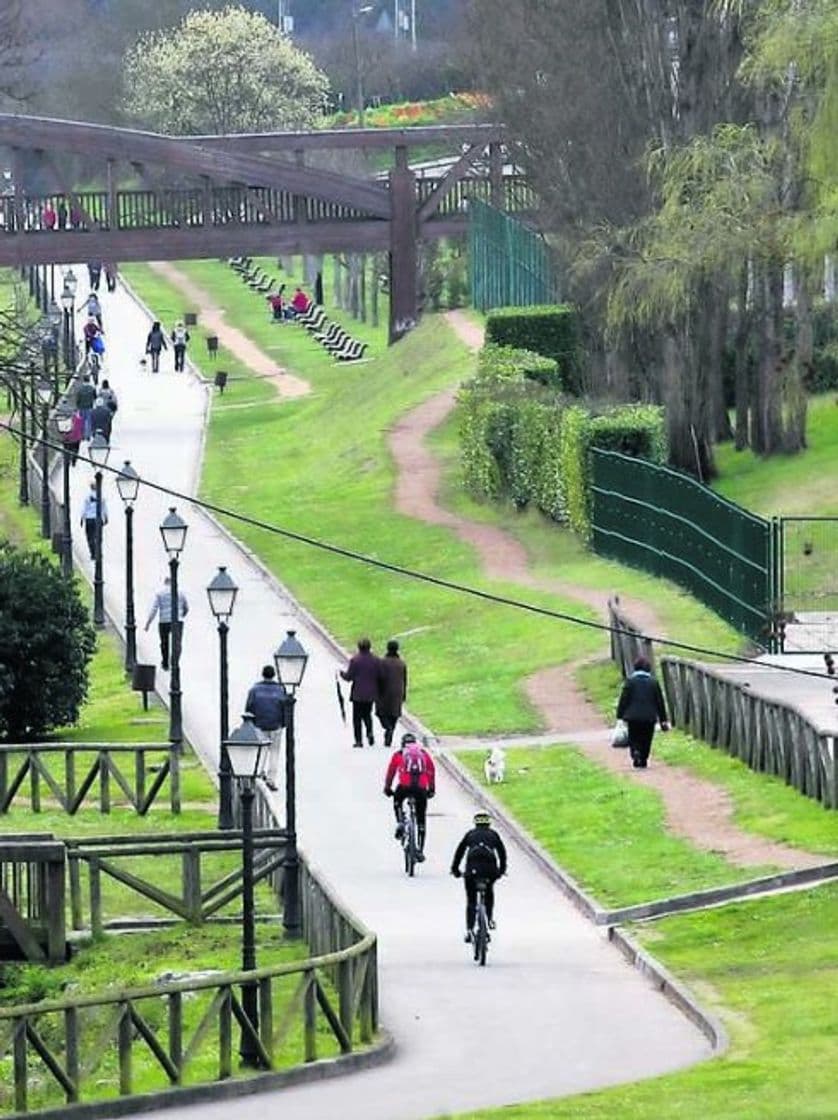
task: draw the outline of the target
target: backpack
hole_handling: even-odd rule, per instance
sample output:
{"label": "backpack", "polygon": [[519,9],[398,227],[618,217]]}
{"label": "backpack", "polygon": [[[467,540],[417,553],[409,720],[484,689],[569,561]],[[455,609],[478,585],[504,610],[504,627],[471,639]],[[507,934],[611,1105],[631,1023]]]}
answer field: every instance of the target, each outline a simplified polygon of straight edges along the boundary
{"label": "backpack", "polygon": [[95,334],[91,341],[91,348],[97,355],[103,355],[105,351],[105,344],[101,334]]}
{"label": "backpack", "polygon": [[185,345],[187,341],[187,333],[185,328],[176,328],[173,334],[173,342],[177,345]]}
{"label": "backpack", "polygon": [[405,747],[403,754],[402,771],[407,774],[411,785],[418,786],[421,778],[425,771],[425,762],[422,750],[418,744],[413,743]]}

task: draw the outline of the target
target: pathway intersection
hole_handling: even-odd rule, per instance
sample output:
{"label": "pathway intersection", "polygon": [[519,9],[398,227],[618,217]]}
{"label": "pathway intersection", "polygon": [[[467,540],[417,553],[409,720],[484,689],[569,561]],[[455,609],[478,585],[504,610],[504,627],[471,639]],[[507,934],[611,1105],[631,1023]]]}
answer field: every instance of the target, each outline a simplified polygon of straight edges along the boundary
{"label": "pathway intersection", "polygon": [[[340,1115],[345,1120],[422,1120],[442,1114],[573,1093],[664,1073],[710,1056],[709,1043],[690,1023],[643,980],[513,844],[509,876],[498,888],[498,930],[489,969],[474,969],[462,941],[462,886],[447,874],[451,855],[475,807],[453,783],[441,778],[429,825],[429,858],[414,881],[405,878],[391,831],[391,806],[380,794],[387,753],[380,747],[353,752],[334,700],[335,651],[295,602],[208,517],[180,502],[179,511],[191,526],[181,564],[181,583],[191,608],[185,627],[182,672],[185,731],[210,766],[217,761],[217,636],[204,591],[218,565],[225,565],[241,589],[231,627],[231,715],[235,718],[248,688],[288,627],[295,627],[312,658],[298,703],[299,831],[302,846],[348,904],[380,938],[381,1022],[396,1039],[396,1058],[382,1067],[336,1080],[238,1100],[173,1109],[169,1115],[200,1120],[261,1118],[276,1113],[306,1120]],[[122,289],[102,298],[110,348],[105,370],[120,397],[111,464],[129,457],[142,477],[189,493],[197,491],[209,389],[195,377],[171,372],[171,358],[155,376],[137,361],[148,329],[147,313]],[[162,495],[144,489],[135,512],[137,598],[139,623],[166,571],[158,527],[170,502]],[[118,626],[123,625],[124,538],[120,502],[112,480],[104,484],[110,517],[105,540],[106,607]],[[81,466],[73,473],[73,509],[78,510],[91,475]],[[156,633],[139,634],[139,659],[156,661]],[[76,560],[89,576],[90,566],[77,535]],[[169,680],[157,670],[164,697]]]}

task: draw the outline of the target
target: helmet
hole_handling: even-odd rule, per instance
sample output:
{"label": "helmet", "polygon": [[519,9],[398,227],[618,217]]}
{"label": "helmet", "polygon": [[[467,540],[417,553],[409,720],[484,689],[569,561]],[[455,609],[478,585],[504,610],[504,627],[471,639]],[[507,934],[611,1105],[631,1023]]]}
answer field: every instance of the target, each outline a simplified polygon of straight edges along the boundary
{"label": "helmet", "polygon": [[489,813],[485,811],[480,811],[475,814],[473,819],[476,826],[488,826],[491,822],[491,817]]}
{"label": "helmet", "polygon": [[401,739],[401,747],[402,749],[409,744],[417,742],[416,736],[412,733],[405,733]]}

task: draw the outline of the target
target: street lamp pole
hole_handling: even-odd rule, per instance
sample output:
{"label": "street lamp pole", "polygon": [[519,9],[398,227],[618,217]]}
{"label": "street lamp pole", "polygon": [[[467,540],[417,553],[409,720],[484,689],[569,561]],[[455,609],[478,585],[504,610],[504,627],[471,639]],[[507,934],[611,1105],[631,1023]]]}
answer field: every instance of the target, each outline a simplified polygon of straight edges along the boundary
{"label": "street lamp pole", "polygon": [[170,714],[169,739],[179,751],[182,746],[183,737],[182,716],[182,694],[180,684],[181,623],[179,617],[179,595],[178,580],[179,556],[184,547],[188,526],[177,513],[173,506],[159,527],[169,559],[171,606],[171,652],[170,675]]}
{"label": "street lamp pole", "polygon": [[295,631],[290,630],[273,656],[278,679],[286,690],[285,713],[285,739],[286,817],[287,851],[284,868],[283,924],[287,935],[293,938],[301,937],[302,928],[299,891],[299,861],[296,828],[296,758],[295,721],[296,691],[302,682],[309,656],[296,637]]}
{"label": "street lamp pole", "polygon": [[102,468],[107,462],[110,451],[109,444],[101,432],[96,432],[89,444],[88,453],[96,468],[95,479],[95,497],[96,503],[94,581],[94,625],[99,628],[103,628],[105,624],[104,599],[103,556]]}
{"label": "street lamp pole", "polygon": [[62,454],[63,493],[62,498],[62,535],[61,560],[62,574],[67,578],[71,578],[73,570],[70,481],[71,453],[66,441],[72,430],[74,422],[74,409],[64,402],[56,412],[56,425],[63,441]]}
{"label": "street lamp pole", "polygon": [[[65,274],[64,281],[64,291],[62,295],[62,303],[68,316],[68,351],[69,359],[67,364],[68,382],[75,371],[76,344],[75,339],[75,298],[78,286],[78,279],[71,267]],[[69,304],[65,302],[65,294],[69,300]]]}
{"label": "street lamp pole", "polygon": [[[261,755],[267,744],[267,737],[254,726],[252,715],[246,713],[242,718],[242,722],[223,744],[230,759],[232,773],[238,781],[242,812],[242,971],[251,972],[257,968],[254,911],[254,869],[253,802],[255,795],[256,776],[260,771]],[[258,1045],[259,1020],[258,987],[254,981],[242,984],[242,1008],[251,1028],[243,1027],[240,1040],[240,1056],[243,1065],[252,1068],[261,1068],[263,1064]]]}
{"label": "street lamp pole", "polygon": [[129,460],[125,460],[123,468],[116,480],[117,489],[125,509],[126,556],[125,576],[126,580],[125,669],[128,673],[132,672],[136,662],[136,629],[134,591],[133,522],[134,509],[133,504],[138,496],[140,479]]}
{"label": "street lamp pole", "polygon": [[26,390],[24,377],[19,377],[17,383],[17,391],[20,414],[19,422],[20,430],[19,492],[19,503],[23,506],[29,505],[28,452],[28,431]]}
{"label": "street lamp pole", "polygon": [[220,662],[219,698],[220,708],[220,745],[218,774],[219,790],[218,829],[223,830],[234,829],[233,778],[229,757],[225,745],[228,738],[229,722],[228,622],[232,615],[238,589],[224,566],[220,566],[217,573],[206,589],[211,610],[218,623]]}
{"label": "street lamp pole", "polygon": [[47,442],[47,430],[49,414],[49,407],[52,397],[52,385],[47,380],[41,380],[37,386],[37,396],[41,406],[41,441],[40,452],[41,486],[40,504],[41,516],[41,534],[44,539],[50,539],[51,533],[50,499],[49,484],[49,456]]}

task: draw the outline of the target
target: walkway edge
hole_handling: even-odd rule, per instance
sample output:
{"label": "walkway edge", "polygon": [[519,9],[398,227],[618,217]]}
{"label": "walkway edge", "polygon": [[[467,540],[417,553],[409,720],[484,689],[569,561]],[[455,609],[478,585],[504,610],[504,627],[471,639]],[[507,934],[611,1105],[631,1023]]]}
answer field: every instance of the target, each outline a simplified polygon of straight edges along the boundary
{"label": "walkway edge", "polygon": [[[478,785],[456,759],[441,751],[438,758],[446,772],[467,792],[501,822],[517,844],[586,917],[598,925],[606,913],[575,879],[554,862],[548,854],[496,800]],[[722,1053],[729,1047],[729,1038],[720,1020],[701,1006],[686,986],[669,973],[667,969],[644,949],[625,931],[614,925],[608,927],[607,936],[629,962],[670,1002],[695,1025],[708,1040],[713,1048],[713,1057]]]}
{"label": "walkway edge", "polygon": [[[110,1101],[100,1101],[64,1106],[36,1112],[37,1120],[111,1120],[118,1117],[139,1115],[165,1109],[178,1108],[209,1102],[231,1100],[279,1089],[331,1079],[374,1068],[392,1060],[398,1050],[394,1040],[386,1031],[380,1031],[381,1039],[367,1050],[320,1061],[286,1070],[202,1085],[168,1089],[155,1093],[129,1096]],[[15,1113],[9,1115],[9,1120],[25,1114]]]}

